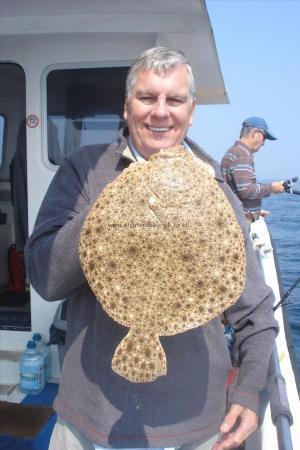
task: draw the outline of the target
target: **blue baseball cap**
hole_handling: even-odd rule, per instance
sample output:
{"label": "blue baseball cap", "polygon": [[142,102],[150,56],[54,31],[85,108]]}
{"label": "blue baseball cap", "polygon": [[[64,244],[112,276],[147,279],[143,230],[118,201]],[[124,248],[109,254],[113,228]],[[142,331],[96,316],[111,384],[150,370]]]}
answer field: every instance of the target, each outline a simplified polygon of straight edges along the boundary
{"label": "blue baseball cap", "polygon": [[270,131],[266,122],[263,118],[257,117],[250,117],[244,121],[242,125],[245,127],[256,128],[264,131],[265,135],[265,138],[271,140],[275,140],[277,139]]}

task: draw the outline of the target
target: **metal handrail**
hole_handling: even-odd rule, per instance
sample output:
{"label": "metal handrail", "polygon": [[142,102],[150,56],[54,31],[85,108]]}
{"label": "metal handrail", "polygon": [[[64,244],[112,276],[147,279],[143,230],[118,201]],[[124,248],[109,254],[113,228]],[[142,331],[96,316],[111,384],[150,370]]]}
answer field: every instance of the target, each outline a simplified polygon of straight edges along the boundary
{"label": "metal handrail", "polygon": [[290,410],[285,381],[281,373],[277,350],[276,345],[271,356],[269,368],[270,369],[267,385],[267,389],[269,394],[270,402],[271,415],[274,426],[275,425],[277,433],[278,447],[279,450],[293,450],[292,438],[291,437],[290,427],[293,423],[293,417]]}

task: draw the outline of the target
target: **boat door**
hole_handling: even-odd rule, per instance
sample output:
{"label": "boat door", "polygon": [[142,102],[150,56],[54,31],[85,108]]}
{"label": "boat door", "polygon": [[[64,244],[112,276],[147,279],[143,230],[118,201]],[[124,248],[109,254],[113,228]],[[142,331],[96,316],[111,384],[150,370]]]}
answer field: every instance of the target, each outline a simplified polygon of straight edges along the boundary
{"label": "boat door", "polygon": [[[39,207],[49,185],[65,156],[80,146],[99,143],[110,143],[116,140],[119,130],[123,125],[123,109],[125,93],[125,81],[129,63],[102,62],[87,64],[60,62],[39,67],[40,71],[39,83],[34,83],[32,77],[38,79],[38,71],[32,67],[23,69],[19,63],[1,62],[0,67],[1,78],[0,143],[0,231],[1,235],[0,248],[0,309],[1,315],[0,332],[7,349],[10,345],[21,350],[32,332],[41,332],[46,338],[58,303],[42,301],[40,297],[27,283],[23,256],[25,242],[28,236],[28,230],[32,230]],[[59,370],[57,362],[52,374],[56,379],[59,375]],[[11,331],[21,331],[26,333],[8,335]]]}
{"label": "boat door", "polygon": [[[28,235],[28,210],[27,155],[26,135],[33,133],[35,128],[41,132],[42,145],[39,149],[42,169],[35,168],[35,176],[29,179],[29,184],[32,189],[45,191],[43,172],[47,172],[48,183],[66,155],[81,146],[98,143],[109,143],[114,141],[123,123],[123,109],[125,90],[125,80],[128,67],[81,67],[61,65],[46,68],[41,81],[41,99],[46,104],[42,116],[31,114],[26,116],[25,93],[25,74],[21,66],[11,63],[1,63],[1,84],[3,91],[1,102],[0,120],[1,142],[0,189],[1,234],[0,255],[1,260],[0,271],[0,308],[5,307],[6,314],[2,316],[1,329],[31,330],[30,300],[29,287],[25,282],[25,269],[23,259],[24,246]],[[28,165],[36,164],[33,151],[28,156]],[[30,210],[34,207],[32,197],[29,196]],[[21,316],[25,319],[21,323],[15,318]]]}
{"label": "boat door", "polygon": [[0,109],[0,313],[0,329],[11,330],[30,330],[31,326],[30,301],[30,290],[25,281],[25,270],[23,254],[25,242],[28,236],[27,170],[27,152],[25,114],[26,109],[25,84],[25,73],[20,65],[8,62],[1,62],[0,67],[1,104]]}

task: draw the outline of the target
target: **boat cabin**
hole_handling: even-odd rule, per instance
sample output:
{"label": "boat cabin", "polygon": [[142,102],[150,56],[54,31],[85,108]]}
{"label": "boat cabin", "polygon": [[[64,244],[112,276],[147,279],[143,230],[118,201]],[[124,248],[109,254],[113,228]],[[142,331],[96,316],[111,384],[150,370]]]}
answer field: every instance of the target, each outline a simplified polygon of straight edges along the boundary
{"label": "boat cabin", "polygon": [[[135,57],[143,50],[159,45],[177,48],[185,52],[191,62],[196,76],[197,94],[197,104],[228,103],[218,59],[212,28],[204,0],[154,0],[150,2],[146,0],[84,0],[0,0],[0,247],[0,350],[3,355],[7,354],[7,363],[0,373],[0,383],[18,382],[18,370],[16,363],[18,352],[24,349],[26,342],[34,332],[40,332],[47,341],[49,332],[59,302],[45,302],[27,283],[23,258],[24,244],[28,235],[32,231],[38,210],[51,180],[66,154],[85,144],[113,142],[123,124],[123,111],[125,80],[128,68]],[[52,379],[59,379],[59,364],[55,345],[52,349]]]}
{"label": "boat cabin", "polygon": [[[181,49],[188,57],[194,69],[198,104],[228,103],[210,20],[204,0],[18,0],[0,0],[0,397],[6,399],[10,391],[19,381],[19,357],[34,332],[39,332],[47,342],[50,328],[62,302],[45,302],[27,282],[23,254],[25,241],[33,228],[38,211],[49,184],[65,155],[86,144],[113,142],[123,124],[123,110],[126,74],[133,60],[145,49],[156,46],[166,46]],[[294,441],[299,425],[299,403],[282,323],[277,345],[281,356],[280,364],[283,369],[295,416],[293,431]],[[272,276],[269,282],[278,298],[279,291],[271,244],[263,238],[268,234],[262,223],[257,223],[255,233],[262,270]],[[247,448],[277,449],[276,433],[269,410],[262,428],[262,445]],[[51,380],[58,381],[60,374],[59,345],[51,347]],[[289,424],[285,424],[284,430],[289,430]]]}

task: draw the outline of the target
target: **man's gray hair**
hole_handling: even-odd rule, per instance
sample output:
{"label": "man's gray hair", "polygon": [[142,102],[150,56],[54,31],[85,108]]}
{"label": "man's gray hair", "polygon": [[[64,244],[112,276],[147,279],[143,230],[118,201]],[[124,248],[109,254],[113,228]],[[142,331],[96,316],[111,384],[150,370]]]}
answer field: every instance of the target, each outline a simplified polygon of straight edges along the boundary
{"label": "man's gray hair", "polygon": [[134,61],[128,73],[126,84],[126,97],[130,96],[138,74],[141,71],[151,69],[157,74],[163,74],[179,65],[184,65],[187,71],[189,87],[188,88],[193,99],[195,99],[196,92],[194,78],[190,64],[183,52],[177,50],[164,47],[155,47],[145,51],[138,57]]}
{"label": "man's gray hair", "polygon": [[240,138],[245,137],[247,137],[250,133],[253,128],[254,127],[243,126],[240,133]]}

